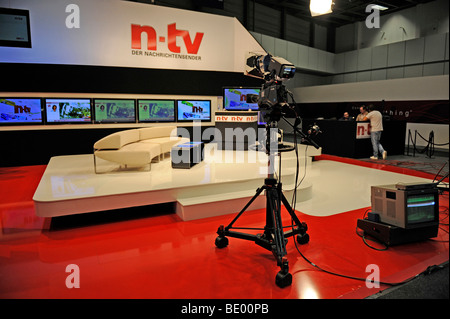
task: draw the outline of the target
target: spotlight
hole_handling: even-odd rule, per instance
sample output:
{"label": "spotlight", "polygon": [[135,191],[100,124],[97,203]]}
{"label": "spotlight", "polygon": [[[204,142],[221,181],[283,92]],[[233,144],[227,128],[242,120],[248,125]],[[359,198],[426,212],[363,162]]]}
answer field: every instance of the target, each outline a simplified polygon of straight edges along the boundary
{"label": "spotlight", "polygon": [[387,10],[390,8],[380,5],[372,4],[370,5],[369,5],[372,10],[373,10],[373,9],[382,11]]}
{"label": "spotlight", "polygon": [[333,0],[311,0],[310,3],[310,10],[312,17],[327,14],[332,12],[332,10]]}

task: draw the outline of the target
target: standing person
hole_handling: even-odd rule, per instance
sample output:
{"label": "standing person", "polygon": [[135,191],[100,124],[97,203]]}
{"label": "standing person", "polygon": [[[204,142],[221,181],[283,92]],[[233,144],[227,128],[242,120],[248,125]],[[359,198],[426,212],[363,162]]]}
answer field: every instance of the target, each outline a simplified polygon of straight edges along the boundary
{"label": "standing person", "polygon": [[382,154],[382,158],[386,160],[387,154],[387,150],[386,152],[380,142],[381,136],[383,130],[382,115],[373,105],[369,105],[369,113],[364,117],[363,121],[370,121],[371,131],[371,139],[373,150],[373,155],[369,158],[373,160],[378,160],[378,153]]}
{"label": "standing person", "polygon": [[364,105],[363,104],[360,108],[360,115],[359,113],[356,119],[356,121],[363,121],[363,120],[367,115],[368,114],[367,107]]}

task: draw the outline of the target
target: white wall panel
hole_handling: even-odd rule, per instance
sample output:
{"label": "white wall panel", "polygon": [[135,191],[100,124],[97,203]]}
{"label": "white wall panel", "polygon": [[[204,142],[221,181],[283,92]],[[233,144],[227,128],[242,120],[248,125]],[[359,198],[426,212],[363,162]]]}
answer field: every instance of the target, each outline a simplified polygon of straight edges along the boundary
{"label": "white wall panel", "polygon": [[262,35],[262,40],[261,44],[262,46],[266,51],[271,53],[274,54],[275,48],[275,38],[274,37],[263,34]]}
{"label": "white wall panel", "polygon": [[372,50],[372,69],[375,69],[387,67],[387,62],[388,46],[386,45],[382,46],[373,47]]}
{"label": "white wall panel", "polygon": [[285,40],[276,38],[275,41],[275,48],[273,52],[272,53],[273,55],[282,57],[286,58],[287,56],[287,46],[288,48],[287,41]]}
{"label": "white wall panel", "polygon": [[445,59],[448,60],[449,60],[449,39],[450,41],[449,37],[449,33],[446,33],[446,40],[445,55]]}
{"label": "white wall panel", "polygon": [[405,42],[396,42],[398,43],[393,43],[388,45],[388,67],[404,65],[405,59]]}
{"label": "white wall panel", "polygon": [[318,50],[314,48],[308,47],[308,69],[315,70],[317,70],[318,66],[318,59],[319,61],[318,54]]}
{"label": "white wall panel", "polygon": [[296,66],[300,65],[299,64],[298,49],[299,44],[288,41],[287,44],[287,53],[286,57],[288,61],[292,63]]}
{"label": "white wall panel", "polygon": [[298,66],[301,68],[308,68],[309,64],[309,49],[308,47],[303,45],[299,45],[298,48]]}
{"label": "white wall panel", "polygon": [[387,79],[396,79],[403,78],[404,76],[404,67],[398,67],[394,68],[388,68],[387,71],[387,76],[386,74]]}
{"label": "white wall panel", "polygon": [[344,69],[345,72],[352,72],[357,70],[358,58],[358,51],[349,51],[344,54],[345,58]]}
{"label": "white wall panel", "polygon": [[425,64],[424,67],[423,72],[423,76],[427,76],[442,75],[444,74],[444,63],[431,63],[429,64]]}
{"label": "white wall panel", "polygon": [[335,61],[334,65],[335,67],[335,72],[338,73],[343,73],[345,70],[345,53],[340,53],[335,55]]}
{"label": "white wall panel", "polygon": [[380,81],[360,82],[330,85],[323,85],[311,87],[296,88],[292,90],[293,91],[296,102],[301,103],[351,102],[370,101],[378,101],[382,99],[389,101],[404,101],[449,100],[449,76],[433,76],[431,77],[425,77]]}
{"label": "white wall panel", "polygon": [[322,72],[326,72],[327,66],[327,55],[325,51],[319,50],[318,51],[318,63],[317,70]]}
{"label": "white wall panel", "polygon": [[357,74],[355,73],[345,73],[344,76],[344,83],[357,82]]}
{"label": "white wall panel", "polygon": [[375,70],[371,71],[371,80],[373,81],[386,80],[387,78],[387,73],[386,69],[382,69],[380,70]]}
{"label": "white wall panel", "polygon": [[[32,48],[28,49],[8,47],[0,47],[0,62],[13,63],[30,63],[110,66],[144,68],[216,71],[241,72],[244,52],[255,50],[262,50],[261,46],[235,18],[153,5],[124,1],[98,0],[94,1],[84,0],[58,1],[50,0],[31,1],[23,0],[14,0],[13,5],[17,8],[30,10]],[[66,11],[66,7],[69,3],[78,5],[80,12],[80,28],[67,28],[65,21],[69,15]]]}
{"label": "white wall panel", "polygon": [[325,52],[326,56],[326,72],[333,74],[336,73],[335,66],[335,54],[329,52]]}
{"label": "white wall panel", "polygon": [[424,59],[425,38],[416,38],[418,39],[410,40],[405,42],[405,63],[406,65],[410,64],[414,64],[423,63]]}
{"label": "white wall panel", "polygon": [[358,60],[357,69],[360,70],[369,70],[371,69],[372,61],[372,48],[367,48],[365,49],[361,49],[357,51],[358,53],[358,57],[357,62]]}
{"label": "white wall panel", "polygon": [[446,34],[434,34],[436,35],[432,35],[425,37],[425,45],[424,62],[430,62],[441,61],[445,59]]}
{"label": "white wall panel", "polygon": [[358,72],[357,75],[357,82],[371,81],[371,71],[366,71],[362,72]]}
{"label": "white wall panel", "polygon": [[404,76],[405,78],[414,77],[422,77],[423,75],[423,65],[414,65],[412,66],[405,66],[404,71]]}

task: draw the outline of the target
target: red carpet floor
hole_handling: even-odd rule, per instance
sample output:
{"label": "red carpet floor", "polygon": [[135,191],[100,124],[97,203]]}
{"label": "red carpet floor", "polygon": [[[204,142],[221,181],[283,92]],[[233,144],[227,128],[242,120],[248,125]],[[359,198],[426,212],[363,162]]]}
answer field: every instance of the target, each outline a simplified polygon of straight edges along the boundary
{"label": "red carpet floor", "polygon": [[[287,246],[290,271],[293,275],[293,284],[283,290],[275,285],[275,276],[279,269],[272,254],[252,242],[231,238],[228,248],[219,249],[214,246],[218,225],[228,225],[235,214],[187,222],[183,222],[165,206],[148,207],[135,213],[132,218],[123,214],[96,213],[79,215],[71,219],[52,220],[35,216],[32,197],[46,166],[0,168],[0,298],[131,298],[182,299],[286,299],[309,298],[332,299],[340,298],[361,299],[390,287],[384,284],[379,288],[367,288],[365,282],[331,275],[315,268],[300,256],[291,237]],[[365,270],[368,265],[376,265],[380,272],[380,280],[384,282],[401,282],[417,275],[429,266],[440,264],[448,260],[448,192],[440,200],[442,225],[437,238],[423,242],[391,247],[383,252],[367,247],[356,231],[357,218],[362,218],[367,208],[326,217],[316,217],[298,213],[300,220],[308,223],[310,243],[298,247],[304,256],[321,268],[344,275],[366,278],[373,272]],[[235,226],[264,227],[264,210],[245,212]],[[66,280],[71,273],[66,271],[66,266],[76,264],[79,270],[80,288],[67,289]],[[290,220],[283,215],[284,225],[290,225]]]}

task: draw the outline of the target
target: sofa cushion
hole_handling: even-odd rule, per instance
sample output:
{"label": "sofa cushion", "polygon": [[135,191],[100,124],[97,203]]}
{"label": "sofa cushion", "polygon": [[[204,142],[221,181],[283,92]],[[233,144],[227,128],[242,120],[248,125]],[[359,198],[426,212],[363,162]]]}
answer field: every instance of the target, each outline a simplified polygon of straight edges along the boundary
{"label": "sofa cushion", "polygon": [[159,156],[160,152],[160,146],[157,144],[150,144],[132,143],[124,146],[119,150],[108,150],[96,151],[95,155],[102,159],[118,163],[123,164],[134,166],[141,166],[150,163],[153,158]]}
{"label": "sofa cushion", "polygon": [[172,146],[182,143],[189,142],[189,138],[173,137],[162,137],[160,138],[156,138],[144,140],[141,141],[137,144],[155,144],[160,146],[160,152],[163,154],[171,151]]}
{"label": "sofa cushion", "polygon": [[130,129],[132,130],[127,130],[114,133],[107,136],[101,139],[94,144],[94,149],[119,149],[125,145],[138,141],[140,137],[139,129]]}
{"label": "sofa cushion", "polygon": [[140,138],[138,139],[142,140],[158,138],[164,137],[177,136],[177,130],[176,126],[164,126],[159,127],[155,127],[145,128],[139,129]]}

